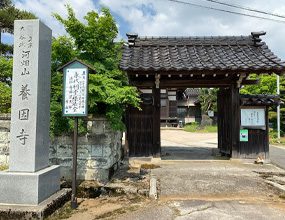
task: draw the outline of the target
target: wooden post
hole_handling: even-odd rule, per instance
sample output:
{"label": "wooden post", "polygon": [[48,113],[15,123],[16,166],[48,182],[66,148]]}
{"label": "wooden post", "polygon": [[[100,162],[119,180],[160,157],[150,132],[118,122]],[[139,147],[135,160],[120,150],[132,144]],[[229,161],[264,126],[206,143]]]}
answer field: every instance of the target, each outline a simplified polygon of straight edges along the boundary
{"label": "wooden post", "polygon": [[231,116],[230,119],[231,119],[229,123],[231,123],[231,139],[230,143],[231,147],[231,157],[234,158],[239,158],[239,142],[240,122],[240,105],[239,88],[237,88],[235,84],[232,84],[230,87],[230,97],[231,95],[230,102],[230,112]]}
{"label": "wooden post", "polygon": [[77,154],[78,130],[78,117],[75,117],[74,120],[74,129],[73,146],[73,164],[72,181],[72,189],[71,206],[74,210],[75,209],[78,207],[77,201],[76,192],[77,168]]}
{"label": "wooden post", "polygon": [[161,153],[160,133],[160,88],[156,88],[155,84],[152,89],[153,93],[153,109],[154,107],[153,116],[153,150],[152,154],[157,157],[160,157]]}
{"label": "wooden post", "polygon": [[266,124],[266,132],[265,143],[266,141],[265,146],[265,150],[264,148],[265,156],[264,154],[265,158],[263,159],[269,160],[270,157],[269,152],[269,118],[268,116],[269,112],[268,108],[270,107],[266,106],[265,116]]}

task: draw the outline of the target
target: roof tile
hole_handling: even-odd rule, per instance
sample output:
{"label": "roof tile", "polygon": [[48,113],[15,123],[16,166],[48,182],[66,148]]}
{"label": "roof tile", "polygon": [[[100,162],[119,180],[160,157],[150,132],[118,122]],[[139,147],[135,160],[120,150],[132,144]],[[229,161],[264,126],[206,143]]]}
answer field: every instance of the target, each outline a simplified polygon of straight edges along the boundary
{"label": "roof tile", "polygon": [[135,40],[134,46],[125,45],[122,58],[120,65],[121,69],[128,71],[148,71],[152,70],[159,71],[182,71],[208,70],[247,71],[277,71],[280,73],[285,71],[285,62],[272,53],[264,41],[259,43],[254,42],[254,38],[251,36],[229,36],[207,37],[140,37]]}

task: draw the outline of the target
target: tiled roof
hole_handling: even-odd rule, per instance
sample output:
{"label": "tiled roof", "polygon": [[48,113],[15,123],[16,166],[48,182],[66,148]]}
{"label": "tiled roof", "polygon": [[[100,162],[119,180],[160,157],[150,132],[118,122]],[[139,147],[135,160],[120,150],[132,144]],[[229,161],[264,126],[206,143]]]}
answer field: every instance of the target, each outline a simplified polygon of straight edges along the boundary
{"label": "tiled roof", "polygon": [[272,73],[270,72],[282,73],[285,69],[285,63],[280,60],[277,56],[273,54],[265,43],[261,40],[260,35],[265,35],[264,31],[259,33],[253,33],[249,36],[227,36],[205,37],[138,37],[135,35],[128,35],[129,39],[129,43],[124,46],[122,59],[120,65],[121,69],[128,71],[214,71],[224,71],[257,72]]}
{"label": "tiled roof", "polygon": [[187,88],[184,92],[187,97],[192,96],[198,96],[200,93],[200,89],[198,88]]}
{"label": "tiled roof", "polygon": [[244,106],[255,106],[262,105],[260,106],[268,105],[270,106],[275,105],[283,104],[285,103],[281,102],[280,97],[276,95],[264,95],[261,94],[257,95],[240,95],[241,105]]}

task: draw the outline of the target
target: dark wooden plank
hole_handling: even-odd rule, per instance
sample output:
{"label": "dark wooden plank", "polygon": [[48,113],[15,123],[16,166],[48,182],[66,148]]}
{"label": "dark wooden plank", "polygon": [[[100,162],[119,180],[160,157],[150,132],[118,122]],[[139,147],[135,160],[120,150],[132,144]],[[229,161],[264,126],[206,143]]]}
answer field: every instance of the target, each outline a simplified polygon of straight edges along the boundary
{"label": "dark wooden plank", "polygon": [[153,115],[153,140],[152,155],[158,157],[161,155],[161,150],[160,131],[160,92],[160,88],[155,88],[157,87],[153,86],[153,94],[154,102],[153,110],[154,108]]}
{"label": "dark wooden plank", "polygon": [[240,101],[239,90],[234,83],[232,86],[231,84],[230,91],[231,99],[230,106],[231,112],[230,110],[231,119],[229,123],[231,124],[231,147],[232,151],[231,154],[232,158],[239,158],[239,145],[240,125]]}

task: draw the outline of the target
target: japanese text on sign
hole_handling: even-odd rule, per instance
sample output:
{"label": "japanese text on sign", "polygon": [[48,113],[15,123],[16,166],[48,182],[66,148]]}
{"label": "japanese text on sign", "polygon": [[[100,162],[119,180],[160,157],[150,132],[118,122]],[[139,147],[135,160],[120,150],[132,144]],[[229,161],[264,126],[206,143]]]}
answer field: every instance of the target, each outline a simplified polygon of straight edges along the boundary
{"label": "japanese text on sign", "polygon": [[261,108],[259,109],[241,109],[241,126],[265,126],[265,109]]}
{"label": "japanese text on sign", "polygon": [[67,115],[73,116],[71,115],[83,116],[87,115],[87,91],[88,79],[87,70],[85,69],[67,69],[65,74],[64,103],[64,115],[69,116]]}
{"label": "japanese text on sign", "polygon": [[28,131],[22,127],[26,127],[29,122],[30,111],[29,106],[29,97],[31,96],[32,92],[30,88],[30,82],[32,75],[32,67],[31,58],[33,51],[33,31],[31,26],[20,26],[19,32],[19,36],[16,40],[16,43],[15,47],[19,56],[17,60],[15,59],[19,68],[18,75],[15,77],[20,77],[23,84],[19,85],[19,88],[17,88],[20,105],[26,107],[17,110],[18,114],[18,120],[23,122],[21,123],[18,122],[20,126],[18,134],[16,137],[22,145],[26,146],[29,136]]}

